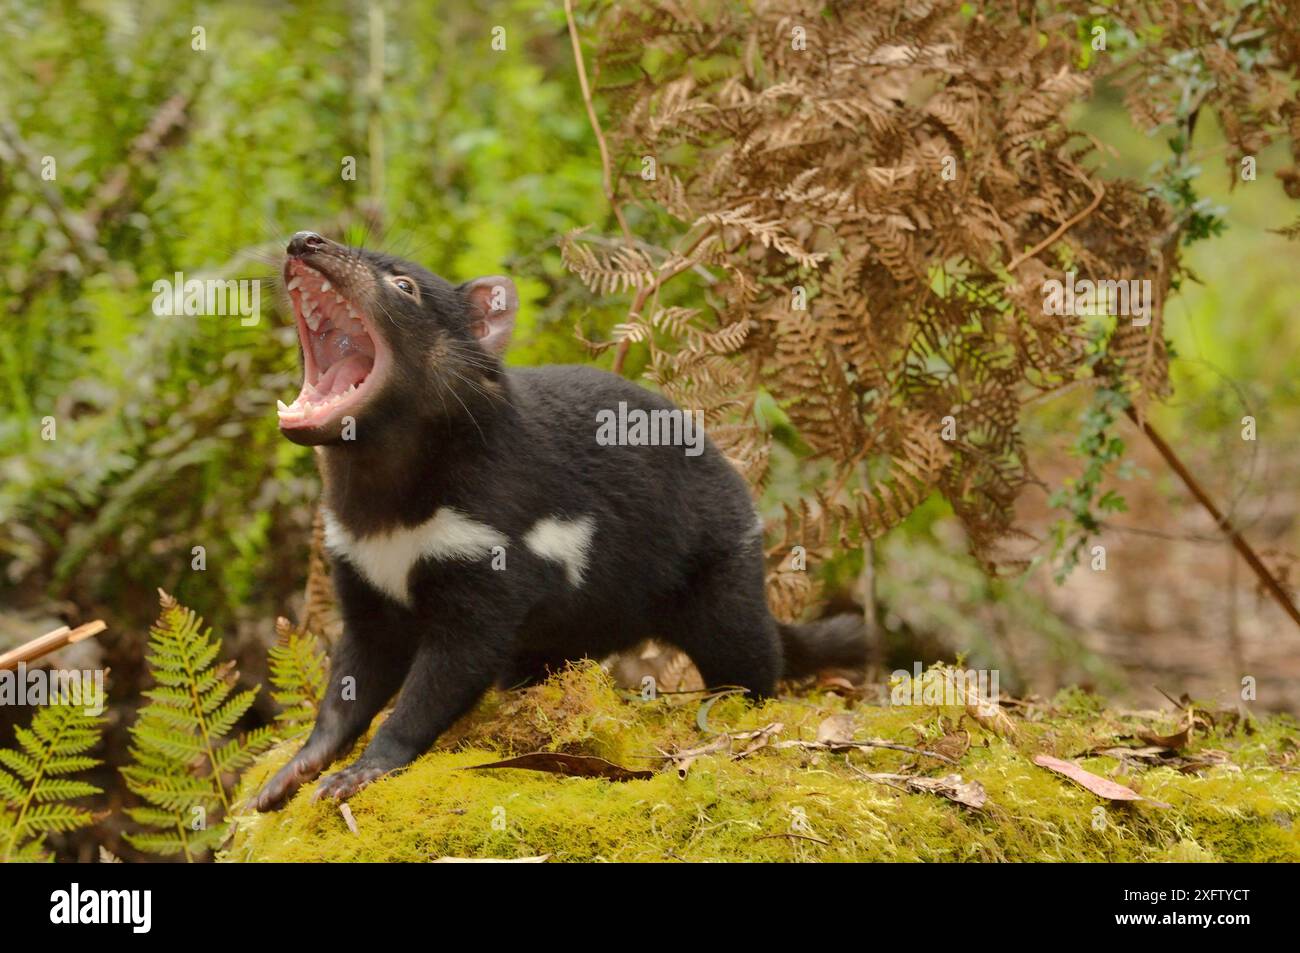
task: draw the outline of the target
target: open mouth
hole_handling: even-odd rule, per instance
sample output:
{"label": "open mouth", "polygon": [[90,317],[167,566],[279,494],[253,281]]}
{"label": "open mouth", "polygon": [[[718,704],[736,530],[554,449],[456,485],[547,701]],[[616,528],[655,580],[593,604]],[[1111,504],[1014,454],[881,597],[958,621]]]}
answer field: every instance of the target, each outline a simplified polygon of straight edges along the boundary
{"label": "open mouth", "polygon": [[322,426],[359,406],[387,365],[387,352],[381,341],[370,333],[366,312],[334,288],[326,275],[296,259],[290,259],[285,268],[287,286],[296,317],[304,361],[304,377],[301,391],[290,406],[278,401],[279,426],[284,429],[313,428]]}

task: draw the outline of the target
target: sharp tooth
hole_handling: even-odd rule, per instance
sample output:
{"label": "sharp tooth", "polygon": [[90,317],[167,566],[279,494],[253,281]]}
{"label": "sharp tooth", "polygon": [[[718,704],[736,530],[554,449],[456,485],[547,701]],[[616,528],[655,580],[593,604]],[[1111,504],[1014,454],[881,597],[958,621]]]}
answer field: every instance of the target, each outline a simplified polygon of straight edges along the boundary
{"label": "sharp tooth", "polygon": [[321,292],[329,291],[332,288],[328,280],[322,280],[320,287]]}
{"label": "sharp tooth", "polygon": [[294,290],[301,287],[302,281],[300,276],[294,276],[287,285],[288,290]]}
{"label": "sharp tooth", "polygon": [[277,400],[277,409],[280,411],[286,411],[290,408],[281,400]]}
{"label": "sharp tooth", "polygon": [[317,331],[321,323],[322,317],[320,314],[313,312],[305,313],[305,319],[309,327],[313,331]]}

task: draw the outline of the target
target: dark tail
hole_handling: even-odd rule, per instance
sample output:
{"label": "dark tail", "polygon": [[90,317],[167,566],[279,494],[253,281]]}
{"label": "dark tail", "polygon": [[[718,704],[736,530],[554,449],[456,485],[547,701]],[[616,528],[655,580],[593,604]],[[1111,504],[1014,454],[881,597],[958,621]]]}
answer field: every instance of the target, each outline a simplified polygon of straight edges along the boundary
{"label": "dark tail", "polygon": [[797,678],[814,674],[825,668],[864,668],[867,662],[869,653],[867,633],[862,617],[854,614],[842,614],[804,624],[780,624],[779,629],[784,651],[784,678]]}

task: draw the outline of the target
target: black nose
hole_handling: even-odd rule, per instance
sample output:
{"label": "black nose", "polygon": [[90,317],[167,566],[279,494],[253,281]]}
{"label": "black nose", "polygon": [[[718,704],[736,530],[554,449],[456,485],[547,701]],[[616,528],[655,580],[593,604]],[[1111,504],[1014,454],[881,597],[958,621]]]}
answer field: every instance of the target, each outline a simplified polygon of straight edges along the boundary
{"label": "black nose", "polygon": [[299,257],[321,250],[326,246],[327,240],[315,232],[307,231],[299,231],[293,235],[287,247],[287,252],[290,256]]}

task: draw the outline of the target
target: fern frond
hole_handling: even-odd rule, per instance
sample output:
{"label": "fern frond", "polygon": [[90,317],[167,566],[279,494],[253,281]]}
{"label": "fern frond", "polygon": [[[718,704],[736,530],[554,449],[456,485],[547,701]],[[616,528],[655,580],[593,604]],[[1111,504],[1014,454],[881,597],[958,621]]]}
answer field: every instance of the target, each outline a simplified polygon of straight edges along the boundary
{"label": "fern frond", "polygon": [[268,658],[269,677],[272,685],[272,698],[282,708],[274,718],[283,737],[296,737],[309,731],[315,720],[327,683],[327,672],[324,653],[316,637],[304,627],[295,627],[286,619],[282,617],[276,621],[277,644],[271,648]]}
{"label": "fern frond", "polygon": [[146,829],[126,834],[126,840],[139,850],[166,855],[183,854],[189,861],[220,844],[228,830],[230,805],[226,778],[246,765],[273,742],[272,732],[265,728],[235,737],[228,737],[255,700],[256,690],[234,691],[239,675],[232,662],[219,662],[220,643],[196,614],[160,591],[161,613],[151,632],[147,662],[156,686],[142,694],[148,699],[130,730],[132,764],[120,769],[129,790],[146,803],[128,810],[128,817]]}
{"label": "fern frond", "polygon": [[91,824],[91,812],[67,802],[101,793],[100,787],[65,776],[96,767],[101,761],[83,754],[100,742],[104,717],[87,714],[82,706],[56,705],[36,708],[29,727],[14,728],[19,749],[0,749],[0,837],[0,862],[46,860],[52,859],[43,841],[48,833],[65,833]]}
{"label": "fern frond", "polygon": [[646,253],[633,246],[620,246],[611,251],[596,248],[581,240],[581,229],[563,236],[560,245],[563,262],[593,293],[612,294],[651,284],[655,278],[655,268]]}

